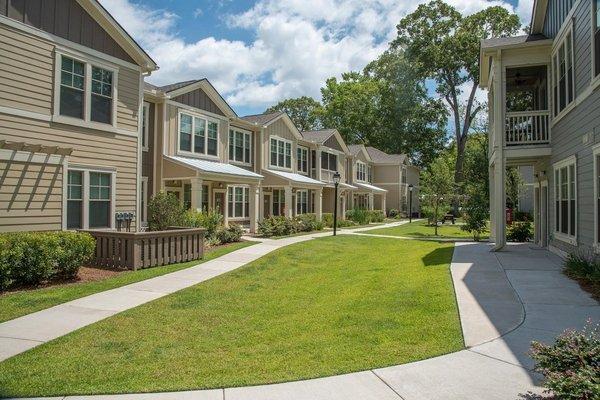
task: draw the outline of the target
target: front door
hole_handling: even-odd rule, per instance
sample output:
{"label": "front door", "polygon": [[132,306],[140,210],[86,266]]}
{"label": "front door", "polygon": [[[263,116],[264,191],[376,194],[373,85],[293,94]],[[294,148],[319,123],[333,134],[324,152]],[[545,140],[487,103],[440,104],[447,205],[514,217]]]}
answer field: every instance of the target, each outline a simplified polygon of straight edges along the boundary
{"label": "front door", "polygon": [[225,192],[215,192],[213,202],[214,206],[214,210],[220,214],[223,215],[225,214]]}

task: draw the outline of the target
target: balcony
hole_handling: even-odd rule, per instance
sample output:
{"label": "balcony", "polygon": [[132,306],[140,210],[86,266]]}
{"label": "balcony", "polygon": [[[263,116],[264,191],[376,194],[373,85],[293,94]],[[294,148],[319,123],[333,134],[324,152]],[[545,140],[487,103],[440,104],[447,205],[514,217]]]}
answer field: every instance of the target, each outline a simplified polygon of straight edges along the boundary
{"label": "balcony", "polygon": [[550,144],[549,114],[549,110],[540,110],[538,111],[506,112],[505,125],[505,146],[529,145]]}
{"label": "balcony", "polygon": [[548,104],[548,74],[546,65],[510,68],[506,68],[506,96],[504,130],[504,143],[506,147],[515,149],[520,146],[541,145],[550,145],[550,116]]}

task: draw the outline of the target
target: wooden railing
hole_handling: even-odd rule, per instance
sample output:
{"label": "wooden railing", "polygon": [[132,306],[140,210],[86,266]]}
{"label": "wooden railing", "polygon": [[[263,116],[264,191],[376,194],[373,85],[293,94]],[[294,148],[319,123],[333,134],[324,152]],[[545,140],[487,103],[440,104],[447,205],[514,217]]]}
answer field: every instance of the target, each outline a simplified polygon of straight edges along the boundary
{"label": "wooden railing", "polygon": [[544,144],[550,142],[549,111],[545,110],[541,111],[513,112],[506,112],[505,129],[505,138],[507,146],[534,144]]}
{"label": "wooden railing", "polygon": [[94,230],[88,231],[96,240],[96,250],[92,264],[97,266],[117,268],[126,268],[136,270],[140,268],[145,268],[195,260],[203,258],[205,228],[179,228],[173,227],[168,230],[151,232],[127,232]]}

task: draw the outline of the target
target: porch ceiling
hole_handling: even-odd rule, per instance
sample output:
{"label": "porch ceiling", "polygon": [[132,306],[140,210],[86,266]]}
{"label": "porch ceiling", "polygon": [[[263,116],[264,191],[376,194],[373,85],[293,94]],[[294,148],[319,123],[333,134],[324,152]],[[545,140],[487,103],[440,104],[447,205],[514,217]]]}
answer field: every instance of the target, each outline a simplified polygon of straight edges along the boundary
{"label": "porch ceiling", "polygon": [[[163,156],[165,160],[174,164],[177,166],[186,168],[193,174],[189,177],[197,176],[220,180],[227,178],[238,180],[257,181],[262,180],[263,176],[234,165],[192,158],[177,156]],[[177,178],[176,176],[172,177],[169,178]]]}

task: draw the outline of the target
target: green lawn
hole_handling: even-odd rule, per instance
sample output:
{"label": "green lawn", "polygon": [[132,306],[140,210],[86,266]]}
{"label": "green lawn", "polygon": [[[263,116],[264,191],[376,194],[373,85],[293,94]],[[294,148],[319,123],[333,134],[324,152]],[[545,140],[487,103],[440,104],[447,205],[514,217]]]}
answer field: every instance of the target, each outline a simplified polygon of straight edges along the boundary
{"label": "green lawn", "polygon": [[119,314],[0,363],[0,396],[27,396],[166,391],[262,384],[338,374],[409,362],[463,349],[462,336],[449,269],[453,244],[344,235],[317,239],[279,249],[246,266],[203,283]]}
{"label": "green lawn", "polygon": [[[438,236],[435,236],[435,231],[433,226],[429,226],[426,219],[393,227],[370,230],[362,233],[395,236],[425,238],[448,238],[473,239],[473,235],[469,232],[462,230],[461,227],[462,223],[457,223],[453,226],[449,221],[438,227]],[[489,232],[487,231],[482,234],[482,239],[488,238]]]}
{"label": "green lawn", "polygon": [[115,288],[189,267],[221,256],[232,251],[255,244],[252,242],[241,242],[209,249],[205,253],[204,259],[195,261],[133,271],[128,271],[113,277],[98,281],[69,284],[33,290],[14,292],[0,295],[0,322],[6,321],[88,295]]}

